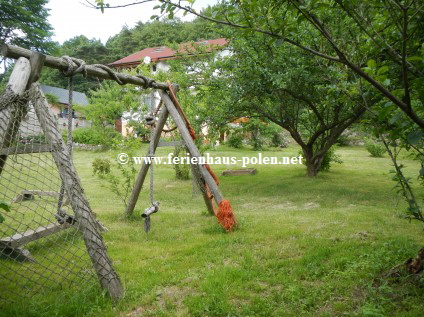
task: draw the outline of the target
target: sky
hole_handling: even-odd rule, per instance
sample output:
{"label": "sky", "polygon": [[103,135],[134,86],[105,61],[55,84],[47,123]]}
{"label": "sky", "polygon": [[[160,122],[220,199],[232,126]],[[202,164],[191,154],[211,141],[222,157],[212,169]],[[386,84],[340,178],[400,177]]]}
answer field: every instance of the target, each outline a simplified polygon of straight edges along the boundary
{"label": "sky", "polygon": [[[98,10],[84,6],[85,0],[50,0],[47,6],[50,10],[50,16],[48,20],[54,29],[54,36],[51,38],[61,44],[65,41],[77,35],[84,35],[89,38],[93,38],[100,39],[104,44],[112,36],[120,32],[123,26],[133,27],[139,21],[148,22],[153,14],[159,14],[159,10],[153,10],[153,8],[159,2],[146,3],[124,8],[106,9],[103,14]],[[197,10],[217,3],[217,0],[196,0],[194,8]],[[109,0],[110,5],[121,3],[131,3],[131,0]]]}

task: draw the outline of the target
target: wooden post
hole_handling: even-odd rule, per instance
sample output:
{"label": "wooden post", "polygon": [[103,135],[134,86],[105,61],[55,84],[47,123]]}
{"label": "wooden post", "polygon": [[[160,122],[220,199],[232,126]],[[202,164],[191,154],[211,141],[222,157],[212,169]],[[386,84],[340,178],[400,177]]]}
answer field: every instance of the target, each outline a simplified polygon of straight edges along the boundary
{"label": "wooden post", "polygon": [[31,73],[27,84],[26,89],[29,89],[32,83],[38,81],[39,77],[40,77],[42,68],[46,59],[46,56],[40,53],[34,52],[32,52],[30,56]]}
{"label": "wooden post", "polygon": [[201,175],[199,170],[199,166],[196,164],[191,164],[191,168],[193,176],[193,179],[196,183],[196,185],[199,189],[202,194],[205,203],[208,211],[210,215],[215,215],[215,213],[211,199],[210,199],[206,189],[205,182],[205,181]]}
{"label": "wooden post", "polygon": [[[33,52],[27,49],[11,45],[4,44],[1,49],[1,54],[5,57],[18,59],[16,58],[25,57],[29,59]],[[107,79],[112,80],[114,79],[109,72],[98,67],[91,65],[86,65],[87,75],[103,79]],[[45,61],[45,65],[49,67],[64,71],[68,69],[67,63],[60,58],[47,55]],[[136,85],[143,87],[145,86],[145,80],[139,77],[133,76],[127,74],[121,73],[115,73],[116,77],[124,83],[126,84],[128,83]],[[154,82],[152,85],[153,88],[160,89],[169,90],[167,83]]]}
{"label": "wooden post", "polygon": [[59,150],[52,153],[62,181],[68,194],[69,200],[76,217],[78,223],[78,227],[82,232],[86,247],[102,287],[107,290],[114,302],[123,296],[123,289],[119,278],[112,266],[112,263],[108,256],[103,240],[96,228],[96,221],[93,213],[86,198],[72,161],[69,156],[67,150],[60,133],[50,112],[48,102],[43,94],[39,84],[35,83],[30,87],[30,99],[34,107],[35,112],[48,142],[58,146]]}
{"label": "wooden post", "polygon": [[[26,105],[24,99],[24,93],[28,83],[31,73],[31,68],[29,60],[23,57],[22,57],[17,60],[5,91],[0,98],[0,108],[2,105],[6,107],[0,110],[0,149],[9,148],[13,142],[19,129],[20,123],[23,116],[26,112]],[[8,153],[0,155],[0,176],[6,162]],[[18,102],[20,98],[22,102]]]}
{"label": "wooden post", "polygon": [[[158,91],[165,105],[168,110],[170,115],[174,120],[179,130],[187,148],[189,151],[192,157],[201,157],[200,153],[193,141],[188,130],[184,121],[179,112],[176,108],[173,102],[169,96],[165,91],[159,90]],[[199,171],[205,182],[209,188],[217,204],[219,204],[223,199],[218,187],[213,178],[207,170],[205,166],[201,164],[198,164]]]}
{"label": "wooden post", "polygon": [[[150,166],[150,164],[143,161],[143,162],[133,188],[128,204],[126,211],[126,216],[129,217],[132,215],[145,179]],[[162,131],[164,127],[169,113],[165,106],[162,110],[161,115],[158,121],[156,128],[156,132],[154,136],[154,142],[153,146],[154,152],[158,145],[161,135]],[[146,157],[149,153],[149,149],[146,155]]]}

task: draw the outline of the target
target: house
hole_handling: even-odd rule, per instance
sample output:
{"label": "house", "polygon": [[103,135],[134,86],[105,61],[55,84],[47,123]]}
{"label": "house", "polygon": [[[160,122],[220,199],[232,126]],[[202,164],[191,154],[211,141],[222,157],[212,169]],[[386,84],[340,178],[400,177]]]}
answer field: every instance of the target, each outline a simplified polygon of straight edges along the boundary
{"label": "house", "polygon": [[146,48],[138,52],[132,54],[114,62],[108,65],[111,67],[118,68],[133,68],[141,63],[150,64],[151,71],[155,72],[159,70],[168,71],[169,67],[167,60],[178,58],[179,54],[185,54],[189,56],[199,56],[199,52],[198,47],[205,47],[200,54],[209,54],[214,51],[219,51],[218,54],[224,56],[230,54],[229,50],[225,48],[228,44],[228,40],[224,38],[218,38],[220,39],[205,40],[192,43],[182,43],[178,45],[178,50],[176,51],[171,48],[165,46]]}
{"label": "house", "polygon": [[[206,40],[184,43],[179,44],[177,50],[164,46],[146,48],[116,61],[108,65],[109,66],[118,69],[128,69],[137,67],[138,65],[142,63],[150,65],[150,72],[155,73],[158,71],[169,71],[170,67],[168,62],[169,60],[178,58],[182,55],[195,57],[201,59],[202,55],[207,55],[217,51],[217,57],[224,57],[230,55],[230,51],[227,46],[229,42],[224,38],[217,38],[219,39]],[[143,95],[143,101],[149,109],[156,108],[159,98],[154,92],[150,95]],[[125,113],[121,122],[116,122],[115,127],[117,131],[124,135],[127,135],[129,130],[126,128],[127,120],[124,119],[130,115]]]}
{"label": "house", "polygon": [[[59,130],[67,129],[68,118],[67,120],[68,108],[68,98],[69,90],[45,85],[41,85],[41,89],[49,101],[48,95],[52,95],[55,100],[54,102],[49,102],[51,112],[57,121]],[[26,116],[24,117],[20,127],[19,133],[21,137],[37,135],[42,133],[34,110],[31,105]],[[91,123],[85,119],[82,115],[76,111],[73,111],[73,128],[80,127],[86,127],[91,126]],[[73,91],[73,105],[79,105],[84,106],[89,104],[88,99],[84,93]]]}
{"label": "house", "polygon": [[[49,103],[51,111],[55,115],[58,120],[59,126],[63,125],[63,123],[67,124],[68,108],[69,91],[66,89],[50,86],[45,85],[41,85],[41,89],[45,95],[53,95],[58,102]],[[73,105],[86,106],[89,102],[85,94],[80,92],[72,91],[72,97]],[[86,121],[82,114],[74,110],[73,112],[74,124],[78,122],[83,126]]]}

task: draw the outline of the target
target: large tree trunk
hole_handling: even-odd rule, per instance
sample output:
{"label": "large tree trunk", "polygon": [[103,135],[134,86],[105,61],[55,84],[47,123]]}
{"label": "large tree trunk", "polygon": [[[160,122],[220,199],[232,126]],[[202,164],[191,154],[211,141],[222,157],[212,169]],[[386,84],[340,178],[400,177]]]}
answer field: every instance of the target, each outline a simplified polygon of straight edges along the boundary
{"label": "large tree trunk", "polygon": [[323,155],[319,156],[314,156],[312,148],[308,147],[304,148],[303,147],[304,158],[306,163],[307,171],[307,176],[309,177],[313,177],[317,176],[318,173],[322,163],[323,157]]}

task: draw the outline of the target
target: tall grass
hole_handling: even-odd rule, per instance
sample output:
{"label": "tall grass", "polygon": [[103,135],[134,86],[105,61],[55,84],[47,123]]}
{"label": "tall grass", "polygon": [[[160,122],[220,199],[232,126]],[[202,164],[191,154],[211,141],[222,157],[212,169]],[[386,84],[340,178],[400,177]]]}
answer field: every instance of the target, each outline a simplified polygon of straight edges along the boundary
{"label": "tall grass", "polygon": [[[94,158],[114,156],[114,153],[75,152],[75,162],[89,200],[98,218],[110,229],[104,236],[110,255],[126,289],[126,297],[114,308],[94,285],[81,293],[70,291],[46,297],[41,294],[24,305],[19,304],[0,312],[4,316],[343,316],[422,316],[424,288],[406,278],[394,281],[379,278],[382,273],[416,253],[424,243],[422,224],[408,222],[401,218],[405,203],[392,189],[394,185],[389,177],[390,161],[386,158],[375,159],[369,156],[363,147],[344,147],[337,150],[344,163],[339,165],[313,179],[305,177],[305,167],[301,165],[256,165],[257,175],[220,177],[222,194],[231,202],[238,221],[238,228],[229,234],[220,229],[215,218],[208,216],[201,196],[193,195],[191,181],[176,180],[172,165],[162,165],[155,168],[155,196],[161,203],[160,211],[152,217],[151,233],[144,234],[141,217],[126,221],[122,203],[92,174],[91,163]],[[248,149],[239,150],[222,147],[209,153],[218,156],[253,156],[258,154]],[[298,148],[290,145],[287,149],[262,152],[264,156],[298,156]],[[137,216],[149,205],[146,185],[137,203]],[[410,173],[414,173],[419,165],[405,158],[404,163]],[[219,174],[226,169],[240,166],[211,166]],[[171,149],[160,148],[158,155],[166,155]],[[144,155],[146,147],[138,155]],[[422,190],[418,196],[424,197]]]}

